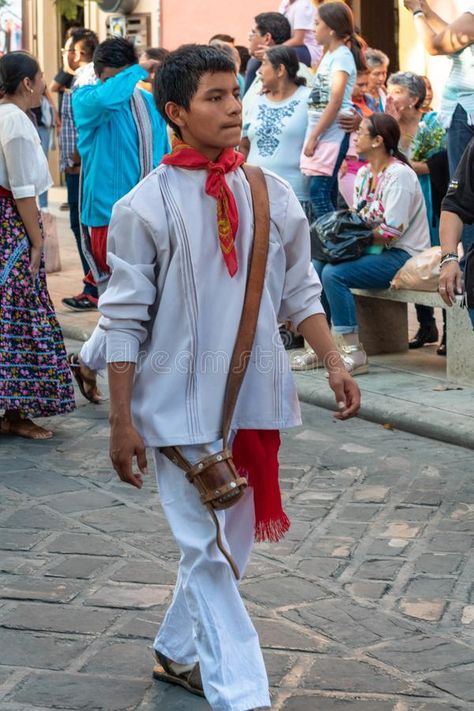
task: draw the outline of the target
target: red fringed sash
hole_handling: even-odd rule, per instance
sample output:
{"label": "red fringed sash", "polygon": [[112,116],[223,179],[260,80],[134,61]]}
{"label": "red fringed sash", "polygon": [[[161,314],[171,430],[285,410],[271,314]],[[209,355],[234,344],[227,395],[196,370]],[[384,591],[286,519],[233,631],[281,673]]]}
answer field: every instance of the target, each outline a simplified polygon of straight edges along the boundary
{"label": "red fringed sash", "polygon": [[258,542],[268,541],[277,542],[283,537],[290,527],[290,522],[282,507],[281,494],[279,484],[279,472],[278,453],[280,445],[280,435],[278,430],[238,430],[232,448],[234,461],[238,470],[247,477],[249,485],[254,489],[255,514],[256,518],[255,539]]}

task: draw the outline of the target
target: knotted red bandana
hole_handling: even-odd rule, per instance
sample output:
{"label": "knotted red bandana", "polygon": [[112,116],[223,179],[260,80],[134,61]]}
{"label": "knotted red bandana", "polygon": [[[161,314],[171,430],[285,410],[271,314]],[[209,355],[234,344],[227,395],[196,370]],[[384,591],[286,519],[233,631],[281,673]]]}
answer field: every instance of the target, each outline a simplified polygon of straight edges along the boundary
{"label": "knotted red bandana", "polygon": [[244,163],[244,156],[231,148],[224,149],[214,163],[197,150],[186,144],[182,140],[175,136],[172,141],[172,152],[163,157],[162,163],[193,170],[204,169],[208,171],[208,175],[205,186],[205,193],[217,199],[217,222],[219,239],[222,252],[229,273],[232,278],[238,270],[237,255],[235,247],[235,239],[239,223],[237,207],[234,197],[225,180],[225,174],[236,170]]}

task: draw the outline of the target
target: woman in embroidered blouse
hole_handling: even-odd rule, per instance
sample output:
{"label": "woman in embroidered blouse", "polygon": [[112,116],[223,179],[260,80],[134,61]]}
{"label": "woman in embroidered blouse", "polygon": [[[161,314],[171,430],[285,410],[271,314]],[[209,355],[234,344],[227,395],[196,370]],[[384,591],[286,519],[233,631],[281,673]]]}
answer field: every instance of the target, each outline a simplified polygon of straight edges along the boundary
{"label": "woman in embroidered blouse", "polygon": [[[395,274],[409,258],[429,247],[429,231],[423,197],[417,176],[398,149],[400,130],[394,118],[385,114],[376,113],[362,121],[357,138],[357,150],[368,162],[358,173],[354,189],[354,207],[361,207],[360,214],[373,228],[373,245],[366,250],[366,254],[355,260],[336,264],[313,262],[322,280],[327,314],[332,320],[333,331],[342,338],[342,356],[347,368],[353,376],[368,372],[367,356],[359,340],[356,308],[351,288],[382,289],[388,288]],[[315,360],[308,351],[301,356],[303,366],[294,369],[306,369],[317,366]]]}
{"label": "woman in embroidered blouse", "polygon": [[5,412],[0,419],[0,433],[35,439],[49,439],[53,433],[31,421],[30,417],[46,417],[70,411],[75,408],[73,388],[61,331],[47,290],[43,253],[43,236],[36,198],[52,184],[47,164],[37,132],[26,112],[39,105],[44,89],[44,80],[37,61],[26,52],[11,52],[0,58],[0,411]]}
{"label": "woman in embroidered blouse", "polygon": [[277,46],[268,50],[264,56],[260,70],[262,81],[263,94],[258,97],[243,126],[243,137],[239,149],[246,156],[249,163],[271,170],[278,175],[288,181],[309,217],[309,203],[308,180],[299,170],[299,158],[303,146],[307,125],[307,102],[310,91],[305,85],[307,81],[298,75],[299,65],[297,55],[291,47]]}

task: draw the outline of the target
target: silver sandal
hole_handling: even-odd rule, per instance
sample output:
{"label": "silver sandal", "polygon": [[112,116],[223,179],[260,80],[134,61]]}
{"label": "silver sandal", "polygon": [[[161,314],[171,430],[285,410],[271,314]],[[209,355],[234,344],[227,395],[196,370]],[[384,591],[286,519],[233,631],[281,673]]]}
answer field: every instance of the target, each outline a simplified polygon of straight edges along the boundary
{"label": "silver sandal", "polygon": [[314,369],[322,366],[315,352],[311,348],[307,348],[304,352],[294,356],[291,360],[291,369],[294,371],[304,371]]}

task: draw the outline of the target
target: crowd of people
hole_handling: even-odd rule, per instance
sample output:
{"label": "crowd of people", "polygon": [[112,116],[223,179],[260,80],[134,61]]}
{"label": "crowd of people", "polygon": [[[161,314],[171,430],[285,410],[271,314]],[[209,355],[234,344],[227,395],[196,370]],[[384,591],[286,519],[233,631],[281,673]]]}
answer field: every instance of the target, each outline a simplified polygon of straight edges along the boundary
{"label": "crowd of people", "polygon": [[[440,292],[449,306],[461,291],[458,242],[467,256],[474,242],[468,223],[473,223],[474,6],[450,25],[432,11],[427,0],[404,0],[428,52],[451,55],[453,66],[439,111],[433,111],[430,80],[410,71],[389,73],[389,57],[378,49],[367,46],[346,3],[283,0],[278,11],[257,14],[249,35],[249,51],[227,33],[214,34],[207,45],[185,45],[174,51],[151,47],[138,56],[134,45],[122,37],[100,41],[90,29],[73,27],[64,41],[63,67],[47,90],[38,60],[26,52],[11,52],[0,59],[0,432],[39,440],[53,437],[53,431],[34,422],[34,418],[69,413],[74,407],[73,378],[87,401],[101,403],[96,373],[108,369],[110,391],[111,459],[121,480],[141,489],[147,464],[145,446],[152,447],[162,505],[182,554],[175,594],[155,641],[155,677],[205,696],[215,711],[254,711],[270,707],[267,677],[257,635],[239,595],[238,580],[245,570],[253,539],[278,541],[288,528],[278,485],[278,430],[301,423],[292,371],[325,365],[339,420],[357,415],[361,397],[353,377],[368,372],[368,360],[359,336],[353,288],[385,288],[409,258],[442,241]],[[100,308],[100,323],[79,353],[67,353],[46,285],[41,211],[52,182],[48,171],[46,132],[58,126],[61,169],[65,175],[70,222],[84,273],[81,290],[63,303],[76,311]],[[370,233],[370,243],[358,258],[333,264],[311,257],[310,224],[340,208],[356,210]],[[223,491],[202,492],[203,473],[234,458],[227,471],[243,473],[225,491],[240,490],[232,509],[210,505]],[[418,306],[419,330],[409,347],[416,348],[439,340],[433,310]],[[309,347],[290,362],[284,348],[303,342]],[[253,329],[240,315],[256,314]],[[449,346],[444,335],[438,351],[443,356]]]}

